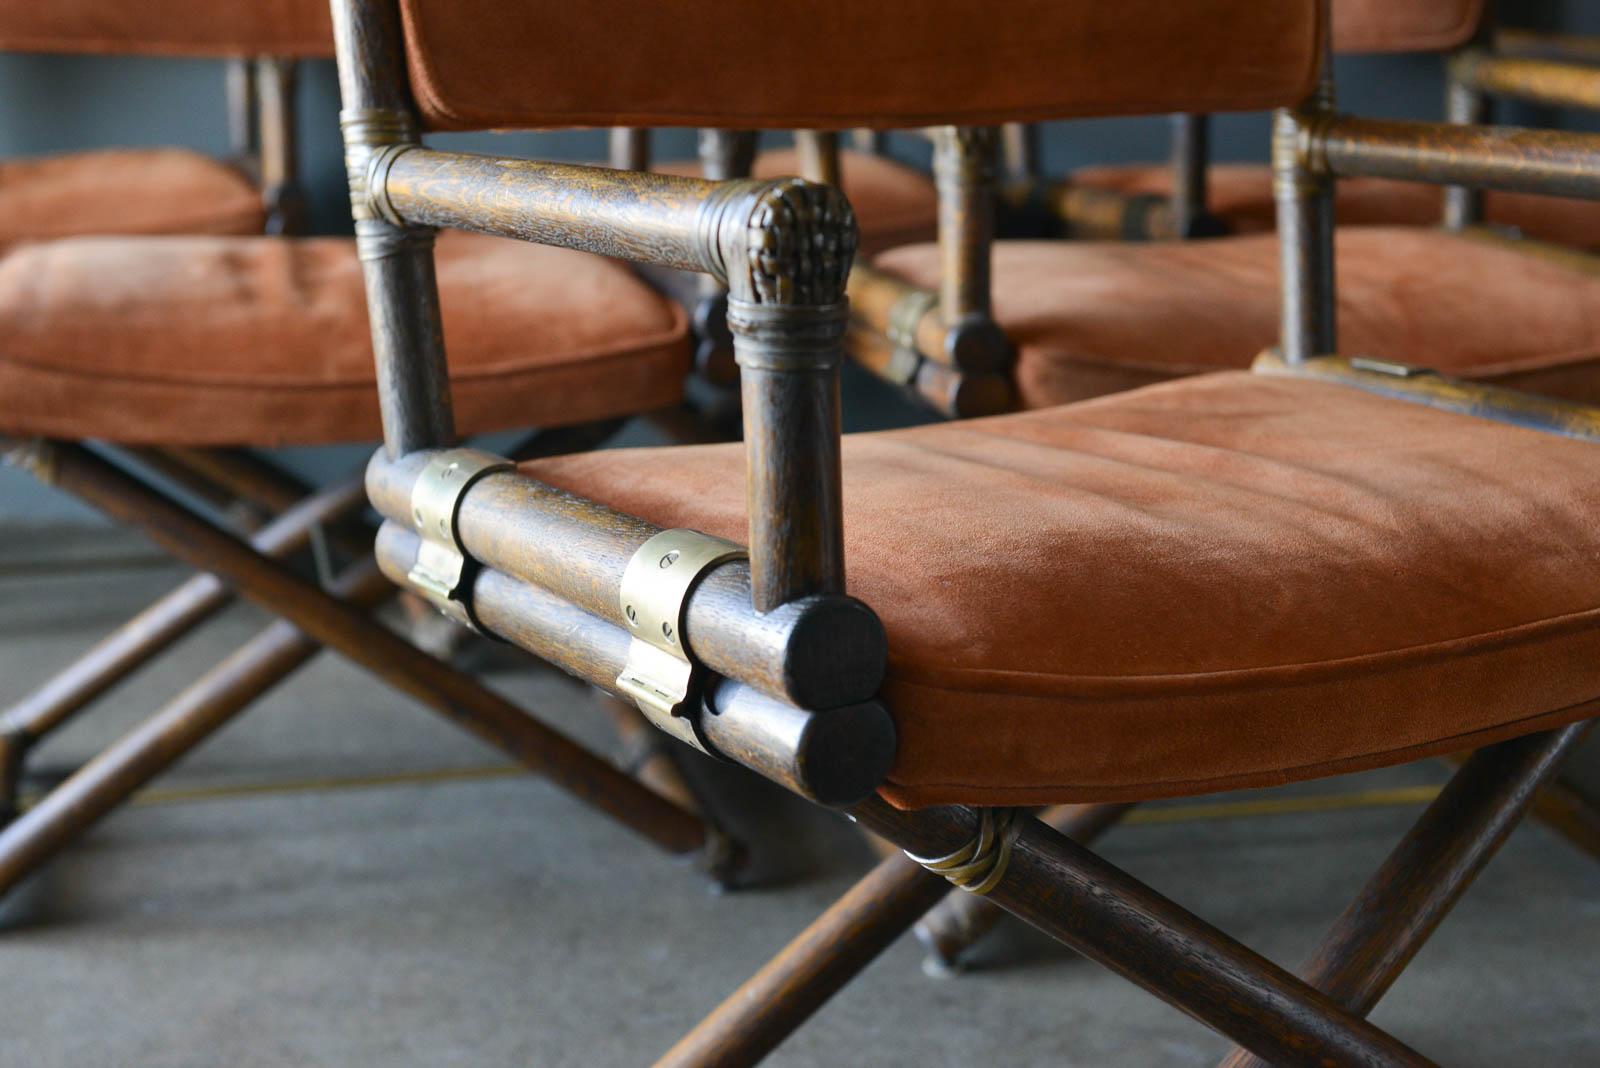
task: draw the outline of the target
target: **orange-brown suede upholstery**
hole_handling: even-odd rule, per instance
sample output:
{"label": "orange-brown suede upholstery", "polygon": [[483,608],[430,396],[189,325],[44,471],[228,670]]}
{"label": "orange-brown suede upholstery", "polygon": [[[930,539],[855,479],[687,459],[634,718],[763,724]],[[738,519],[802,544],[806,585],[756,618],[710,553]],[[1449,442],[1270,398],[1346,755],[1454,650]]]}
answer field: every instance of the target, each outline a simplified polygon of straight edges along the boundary
{"label": "orange-brown suede upholstery", "polygon": [[330,57],[333,53],[331,17],[327,0],[250,0],[222,3],[215,0],[0,0],[0,50],[11,51],[189,56],[246,56],[263,54],[287,57]]}
{"label": "orange-brown suede upholstery", "polygon": [[[1018,347],[1017,384],[1022,407],[1047,407],[1194,373],[1244,367],[1278,337],[1278,247],[1274,235],[1158,243],[1000,242],[993,261],[995,318]],[[1337,241],[1340,351],[1427,365],[1461,376],[1589,403],[1600,403],[1600,275],[1529,255],[1514,246],[1427,229],[1366,227],[1341,230]],[[876,259],[877,266],[920,285],[936,286],[940,268],[936,246],[920,245],[893,250]]]}
{"label": "orange-brown suede upholstery", "polygon": [[[77,238],[19,246],[0,260],[0,432],[138,443],[261,446],[371,440],[381,433],[363,284],[353,242],[348,239],[174,238]],[[650,410],[679,401],[689,361],[685,315],[616,262],[580,253],[478,235],[447,233],[439,238],[438,271],[458,428],[464,433],[574,423]]]}
{"label": "orange-brown suede upholstery", "polygon": [[[893,160],[870,153],[840,151],[841,185],[853,208],[860,234],[859,255],[869,255],[900,245],[932,240],[936,237],[938,206],[936,189],[928,176]],[[753,177],[767,179],[799,175],[798,154],[790,148],[758,153],[752,168]],[[672,161],[655,168],[664,173],[698,176],[701,170],[698,161]]]}
{"label": "orange-brown suede upholstery", "polygon": [[[878,611],[889,633],[890,663],[884,694],[899,730],[899,752],[885,794],[898,805],[1019,804],[1142,799],[1275,784],[1454,751],[1595,714],[1600,692],[1600,475],[1594,445],[1393,401],[1334,385],[1234,373],[1195,378],[1047,411],[845,438],[843,489],[848,589]],[[653,520],[743,540],[746,529],[743,448],[732,445],[590,453],[527,464],[532,476]]]}
{"label": "orange-brown suede upholstery", "polygon": [[1333,47],[1340,53],[1378,53],[1444,51],[1463,45],[1471,38],[1483,15],[1485,0],[1332,0]]}
{"label": "orange-brown suede upholstery", "polygon": [[[1587,249],[1600,249],[1600,202],[1488,190],[1485,195],[1486,218],[1490,223],[1514,229],[1526,237]],[[1352,178],[1337,181],[1337,214],[1340,225],[1438,225],[1443,217],[1443,190],[1437,186],[1375,178]],[[1267,166],[1248,164],[1215,164],[1209,170],[1209,209],[1239,233],[1259,233],[1275,229],[1271,171]],[[1173,185],[1171,167],[1163,165],[1095,166],[1073,172],[1073,184],[1131,195],[1169,196]]]}
{"label": "orange-brown suede upholstery", "polygon": [[1321,34],[1318,0],[1014,0],[1001,11],[970,0],[867,2],[856,0],[699,0],[690,4],[639,3],[628,0],[505,3],[500,0],[402,0],[413,94],[428,125],[441,129],[605,125],[779,128],[978,124],[1090,115],[1251,110],[1294,102],[1306,94],[1314,75]]}
{"label": "orange-brown suede upholstery", "polygon": [[178,148],[100,150],[59,156],[0,161],[0,250],[20,241],[86,234],[245,234],[261,232],[265,218],[260,193],[240,170],[201,154]]}

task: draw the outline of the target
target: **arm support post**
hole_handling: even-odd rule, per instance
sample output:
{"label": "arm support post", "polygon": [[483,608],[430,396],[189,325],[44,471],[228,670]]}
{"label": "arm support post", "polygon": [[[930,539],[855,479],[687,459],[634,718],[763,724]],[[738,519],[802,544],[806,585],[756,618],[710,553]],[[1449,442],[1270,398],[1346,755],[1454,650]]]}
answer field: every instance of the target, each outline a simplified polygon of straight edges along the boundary
{"label": "arm support post", "polygon": [[332,5],[342,100],[340,119],[358,250],[363,265],[386,448],[392,457],[453,442],[455,435],[433,257],[433,231],[425,226],[384,215],[377,207],[383,187],[370,181],[374,167],[418,141],[416,122],[405,94],[397,7],[386,4],[346,3]]}
{"label": "arm support post", "polygon": [[1334,103],[1331,52],[1324,53],[1320,76],[1313,92],[1298,108],[1279,110],[1274,117],[1272,144],[1273,183],[1280,245],[1281,293],[1281,348],[1284,358],[1292,363],[1337,350],[1334,263],[1334,181],[1324,168],[1317,167],[1311,147],[1319,131],[1330,119]]}

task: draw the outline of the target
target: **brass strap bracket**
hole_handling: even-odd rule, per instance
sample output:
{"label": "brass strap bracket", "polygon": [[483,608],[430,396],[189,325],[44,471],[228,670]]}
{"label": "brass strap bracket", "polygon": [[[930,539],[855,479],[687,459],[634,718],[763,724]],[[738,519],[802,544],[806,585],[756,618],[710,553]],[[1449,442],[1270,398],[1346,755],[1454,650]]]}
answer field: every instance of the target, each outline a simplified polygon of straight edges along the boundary
{"label": "brass strap bracket", "polygon": [[942,876],[957,887],[980,896],[987,895],[999,885],[1007,870],[1015,840],[1028,819],[1027,811],[1014,808],[983,808],[979,810],[979,826],[975,838],[954,852],[941,857],[921,857],[906,851],[907,857],[931,872]]}
{"label": "brass strap bracket", "polygon": [[707,753],[711,750],[699,733],[698,707],[705,671],[691,658],[681,637],[689,594],[706,572],[725,561],[747,558],[746,549],[734,543],[687,529],[667,529],[650,538],[633,554],[623,573],[619,604],[632,638],[623,670],[617,678],[618,689],[658,728]]}
{"label": "brass strap bracket", "polygon": [[1430,368],[1367,357],[1351,357],[1348,362],[1353,369],[1377,373],[1399,378],[1410,378],[1436,374],[1437,372]]}
{"label": "brass strap bracket", "polygon": [[515,469],[509,461],[484,451],[464,448],[440,451],[431,458],[413,487],[410,500],[412,519],[422,541],[415,561],[408,575],[408,582],[447,616],[461,624],[480,630],[469,603],[470,562],[460,541],[457,523],[460,504],[467,490],[484,475]]}

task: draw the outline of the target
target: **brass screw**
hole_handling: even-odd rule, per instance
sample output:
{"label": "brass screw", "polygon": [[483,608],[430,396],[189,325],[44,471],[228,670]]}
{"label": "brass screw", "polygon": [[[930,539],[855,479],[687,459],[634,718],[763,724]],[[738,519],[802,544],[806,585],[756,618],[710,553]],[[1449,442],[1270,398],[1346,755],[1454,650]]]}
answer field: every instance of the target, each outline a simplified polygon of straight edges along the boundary
{"label": "brass screw", "polygon": [[638,626],[635,607],[628,604],[625,608],[625,614],[630,626]]}
{"label": "brass screw", "polygon": [[680,555],[677,550],[672,550],[663,556],[658,564],[661,569],[666,569],[676,562]]}

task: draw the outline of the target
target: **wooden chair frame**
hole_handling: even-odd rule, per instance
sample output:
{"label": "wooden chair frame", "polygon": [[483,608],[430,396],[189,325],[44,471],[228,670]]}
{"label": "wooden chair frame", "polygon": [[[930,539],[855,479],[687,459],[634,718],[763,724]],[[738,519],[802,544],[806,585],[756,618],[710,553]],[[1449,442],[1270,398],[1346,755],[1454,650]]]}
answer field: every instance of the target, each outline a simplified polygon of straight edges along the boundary
{"label": "wooden chair frame", "polygon": [[[742,863],[743,847],[711,823],[657,734],[643,730],[634,708],[612,702],[605,705],[628,752],[629,776],[437,658],[419,652],[368,615],[396,591],[372,561],[372,531],[359,515],[366,502],[360,478],[315,492],[277,468],[242,451],[205,448],[123,447],[120,465],[74,443],[0,438],[0,457],[140,530],[201,572],[151,605],[0,715],[0,896],[309,660],[327,644],[536,772],[548,777],[672,853],[697,853],[709,875],[726,885]],[[24,809],[20,805],[28,755],[42,740],[227,605],[237,590],[281,617],[141,724]],[[296,61],[274,57],[230,60],[227,67],[227,105],[234,162],[258,181],[269,213],[268,233],[293,233],[303,220],[295,139]],[[536,432],[510,451],[524,458],[594,448],[617,429],[617,422]],[[326,540],[356,563],[320,588],[278,562]],[[161,487],[164,481],[231,519],[236,532],[224,531]]]}
{"label": "wooden chair frame", "polygon": [[[752,981],[661,1062],[732,1065],[756,1062],[932,900],[945,873],[1277,1065],[1432,1063],[1364,1020],[1363,1014],[1430,933],[1585,729],[1586,723],[1485,748],[1460,771],[1336,928],[1304,979],[1273,965],[1045,824],[1018,811],[958,807],[899,812],[875,796],[893,755],[893,724],[876,698],[887,648],[873,614],[843,593],[838,397],[854,227],[848,204],[835,189],[802,180],[722,182],[441,152],[422,147],[408,100],[397,8],[388,0],[334,0],[352,201],[367,273],[386,442],[368,468],[367,491],[384,518],[376,555],[391,578],[425,586],[445,609],[609,691],[630,695],[635,599],[667,598],[689,676],[676,703],[640,702],[655,724],[848,816],[922,861],[889,860]],[[538,482],[489,457],[449,449],[453,434],[431,254],[432,227],[476,230],[707,274],[726,285],[743,395],[750,521],[748,562],[703,535],[670,531]],[[1549,165],[1543,153],[1495,154],[1481,132],[1419,124],[1403,129],[1330,115],[1331,91],[1280,117],[1278,145],[1287,281],[1283,361],[1288,372],[1338,374],[1332,351],[1329,177],[1374,169],[1431,179],[1600,193],[1600,178]],[[709,562],[671,590],[629,576],[630,563],[656,564],[663,534]],[[1477,388],[1471,408],[1492,418],[1546,403]],[[1568,162],[1600,153],[1600,139],[1535,134],[1543,151],[1559,136]],[[1442,164],[1419,146],[1446,138],[1472,165]],[[1445,404],[1445,391],[1414,388],[1417,378],[1394,378],[1396,394]]]}

